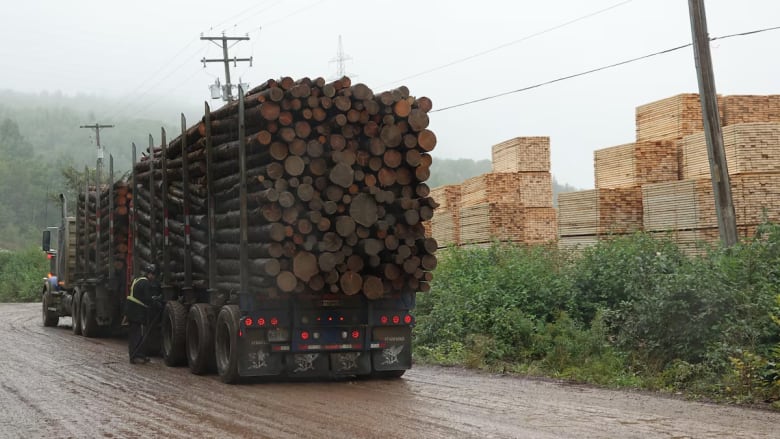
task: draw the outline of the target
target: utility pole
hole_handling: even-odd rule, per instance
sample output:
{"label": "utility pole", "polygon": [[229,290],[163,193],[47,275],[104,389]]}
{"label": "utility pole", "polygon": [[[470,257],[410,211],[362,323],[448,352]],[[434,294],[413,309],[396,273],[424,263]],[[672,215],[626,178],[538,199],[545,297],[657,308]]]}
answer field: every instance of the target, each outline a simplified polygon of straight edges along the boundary
{"label": "utility pole", "polygon": [[229,58],[228,51],[228,41],[236,41],[249,40],[249,36],[237,37],[232,37],[226,36],[223,32],[223,36],[213,37],[201,36],[200,39],[210,41],[220,46],[216,41],[221,41],[221,47],[223,51],[223,58],[213,59],[207,59],[204,57],[201,61],[205,68],[207,63],[214,62],[219,62],[224,63],[225,71],[225,83],[224,87],[223,100],[230,102],[234,99],[232,95],[232,85],[230,77],[230,62],[232,61],[235,68],[238,62],[249,62],[251,68],[252,62],[252,57],[248,58]]}
{"label": "utility pole", "polygon": [[95,130],[96,135],[97,153],[97,161],[96,170],[99,180],[100,172],[100,168],[102,168],[103,155],[103,150],[100,143],[100,130],[104,128],[113,128],[115,125],[105,125],[96,123],[91,125],[81,125],[80,128],[92,129]]}
{"label": "utility pole", "polygon": [[695,58],[706,141],[721,242],[727,248],[735,245],[738,240],[735,212],[732,198],[729,174],[726,159],[718,107],[710,49],[710,41],[707,28],[706,15],[703,0],[689,0],[689,8]]}

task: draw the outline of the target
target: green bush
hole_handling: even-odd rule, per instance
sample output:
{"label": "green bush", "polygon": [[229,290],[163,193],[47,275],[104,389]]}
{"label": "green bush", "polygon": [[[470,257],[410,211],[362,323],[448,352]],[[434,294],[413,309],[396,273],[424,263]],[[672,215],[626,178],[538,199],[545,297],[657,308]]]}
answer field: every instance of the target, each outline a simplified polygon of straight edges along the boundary
{"label": "green bush", "polygon": [[487,248],[453,248],[442,251],[430,293],[419,295],[415,336],[416,358],[437,362],[552,376],[607,385],[641,387],[744,400],[761,396],[771,399],[780,389],[780,329],[772,320],[772,315],[780,316],[780,303],[774,302],[780,285],[780,227],[770,224],[762,225],[755,239],[749,239],[731,249],[708,248],[699,256],[687,256],[669,238],[658,238],[642,233],[609,239],[579,253],[568,254],[546,246],[534,247],[496,243]]}
{"label": "green bush", "polygon": [[42,281],[49,269],[49,263],[44,254],[38,249],[30,249],[25,251],[13,252],[0,252],[0,302],[27,302],[40,300]]}

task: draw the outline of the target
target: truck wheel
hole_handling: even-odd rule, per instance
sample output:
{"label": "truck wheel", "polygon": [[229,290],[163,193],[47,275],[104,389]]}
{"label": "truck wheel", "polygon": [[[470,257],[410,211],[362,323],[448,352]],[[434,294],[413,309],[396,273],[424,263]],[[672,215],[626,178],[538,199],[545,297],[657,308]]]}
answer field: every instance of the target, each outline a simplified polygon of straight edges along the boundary
{"label": "truck wheel", "polygon": [[219,313],[217,320],[215,338],[215,351],[217,370],[222,382],[232,384],[237,382],[239,378],[238,371],[238,350],[239,310],[236,305],[224,305]]}
{"label": "truck wheel", "polygon": [[71,315],[72,313],[72,331],[74,335],[81,335],[82,332],[80,314],[80,307],[81,293],[79,289],[76,289],[73,294]]}
{"label": "truck wheel", "polygon": [[215,307],[204,303],[197,303],[191,307],[188,314],[186,332],[187,343],[186,344],[187,358],[190,369],[193,374],[201,375],[213,371],[215,367],[214,338],[214,333]]}
{"label": "truck wheel", "polygon": [[88,291],[84,291],[81,295],[79,307],[80,311],[80,319],[82,335],[89,338],[99,337],[100,333],[97,323],[95,313],[95,309],[92,298],[90,296]]}
{"label": "truck wheel", "polygon": [[168,301],[165,306],[162,317],[162,353],[165,364],[170,367],[174,367],[183,365],[185,360],[185,341],[186,334],[185,330],[186,326],[187,314],[185,307],[179,301]]}
{"label": "truck wheel", "polygon": [[58,325],[59,320],[59,316],[57,311],[51,311],[48,309],[51,302],[51,294],[48,286],[44,286],[42,298],[42,316],[43,326],[48,327],[54,327]]}

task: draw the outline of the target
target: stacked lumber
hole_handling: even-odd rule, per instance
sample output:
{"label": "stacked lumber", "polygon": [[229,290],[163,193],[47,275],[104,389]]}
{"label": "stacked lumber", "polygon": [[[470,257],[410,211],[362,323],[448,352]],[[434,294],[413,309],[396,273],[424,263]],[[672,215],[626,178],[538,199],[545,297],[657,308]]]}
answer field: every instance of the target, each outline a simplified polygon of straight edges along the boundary
{"label": "stacked lumber", "polygon": [[487,203],[514,203],[524,207],[552,207],[552,180],[549,172],[514,172],[512,173],[490,173],[471,178],[461,184],[461,206],[470,206]]}
{"label": "stacked lumber", "polygon": [[485,243],[494,240],[516,242],[530,244],[540,244],[554,241],[556,237],[557,215],[554,208],[538,207],[525,207],[519,206],[515,203],[495,202],[465,206],[460,209],[461,230],[460,234],[462,244],[470,244]]}
{"label": "stacked lumber", "polygon": [[[251,290],[269,297],[287,293],[320,293],[363,294],[371,300],[401,290],[427,291],[436,263],[436,241],[426,237],[423,222],[432,220],[435,204],[424,181],[430,176],[431,152],[436,144],[436,136],[428,129],[431,100],[411,96],[406,86],[376,94],[364,84],[353,84],[347,77],[328,83],[323,78],[294,80],[288,77],[267,81],[245,95],[245,130],[246,137],[249,280]],[[169,236],[171,282],[186,281],[186,232],[191,231],[192,283],[203,281],[208,271],[206,218],[207,206],[205,170],[207,131],[213,148],[216,227],[214,232],[217,254],[216,278],[211,283],[222,291],[240,291],[239,136],[238,101],[216,110],[164,147],[156,148],[147,159],[136,164],[136,175],[142,184],[153,175],[153,188],[147,182],[138,195],[139,209],[148,217],[143,231],[156,250],[162,236]],[[151,208],[163,196],[167,197],[169,231],[163,231],[160,205]],[[141,253],[142,260],[157,259],[159,252],[149,248]],[[165,175],[169,179],[167,192],[159,183]],[[186,187],[191,197],[182,196]]]}
{"label": "stacked lumber", "polygon": [[609,188],[632,187],[644,184],[678,180],[678,156],[677,145],[672,140],[658,140],[656,141],[639,141],[635,143],[616,146],[594,151],[595,188]]}
{"label": "stacked lumber", "polygon": [[460,225],[461,185],[447,185],[432,189],[430,196],[438,205],[431,223],[431,230],[429,236],[434,238],[440,246],[457,245],[460,243]]}
{"label": "stacked lumber", "polygon": [[497,144],[492,147],[492,173],[533,172],[550,172],[550,141],[549,137],[517,137]]}
{"label": "stacked lumber", "polygon": [[558,220],[559,224],[558,235],[558,248],[568,250],[576,250],[596,244],[600,240],[607,239],[611,236],[621,234],[632,233],[642,229],[642,202],[640,186],[630,188],[603,188],[558,194]]}
{"label": "stacked lumber", "polygon": [[[760,173],[771,173],[780,172],[780,123],[747,123],[723,127],[723,134],[724,148],[729,169],[729,174]],[[704,133],[697,133],[683,138],[680,142],[682,158],[682,179],[694,179],[710,176],[709,162],[706,141]]]}
{"label": "stacked lumber", "polygon": [[[82,229],[76,231],[75,246],[71,247],[75,252],[77,263],[84,275],[88,273],[97,276],[108,276],[111,270],[113,275],[124,279],[126,266],[128,247],[129,210],[128,206],[132,197],[127,181],[120,180],[113,183],[112,192],[107,185],[101,185],[99,189],[94,186],[86,188],[86,192],[79,193],[76,211],[78,217],[87,221],[79,220],[75,224],[84,225]],[[113,234],[113,247],[110,239]],[[100,204],[98,209],[98,199]]]}
{"label": "stacked lumber", "polygon": [[631,188],[605,188],[558,194],[559,233],[561,237],[632,233],[642,229],[642,193],[639,187]]}
{"label": "stacked lumber", "polygon": [[760,122],[780,122],[780,95],[729,95],[722,98],[723,105],[722,118],[722,125],[727,126],[737,124]]}
{"label": "stacked lumber", "polygon": [[[675,242],[680,249],[687,254],[693,256],[705,254],[709,248],[718,247],[720,240],[719,228],[715,227],[689,230],[674,230],[663,232],[650,232],[655,237],[661,239],[670,239]],[[757,226],[737,226],[737,235],[741,238],[749,238],[756,235]]]}
{"label": "stacked lumber", "polygon": [[[644,208],[644,228],[649,231],[660,231],[716,228],[718,223],[711,180],[707,177],[702,179],[647,185],[642,188]],[[755,226],[766,220],[780,221],[780,214],[776,207],[780,202],[780,174],[753,174],[732,176],[731,181],[732,198],[734,203],[737,226]]]}
{"label": "stacked lumber", "polygon": [[[668,139],[676,139],[702,131],[704,127],[703,123],[701,106],[698,94],[691,93],[674,96],[640,106],[636,108],[636,141]],[[718,105],[722,116],[724,110],[721,97],[718,96]]]}

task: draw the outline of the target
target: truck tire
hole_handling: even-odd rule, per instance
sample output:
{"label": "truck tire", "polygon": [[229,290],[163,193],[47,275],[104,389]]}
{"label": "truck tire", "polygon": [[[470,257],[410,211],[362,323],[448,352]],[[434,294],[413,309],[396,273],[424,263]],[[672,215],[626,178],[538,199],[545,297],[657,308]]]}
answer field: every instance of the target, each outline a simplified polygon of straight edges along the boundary
{"label": "truck tire", "polygon": [[80,309],[81,291],[76,288],[73,294],[72,305],[72,331],[74,335],[81,335],[82,332],[80,314]]}
{"label": "truck tire", "polygon": [[218,315],[215,334],[215,351],[217,370],[222,382],[232,384],[237,383],[239,378],[238,371],[238,342],[239,320],[239,308],[235,305],[225,305],[221,309]]}
{"label": "truck tire", "polygon": [[51,295],[50,290],[48,284],[43,287],[42,302],[42,318],[43,326],[48,327],[57,327],[59,320],[59,316],[57,311],[51,311],[48,309],[51,302]]}
{"label": "truck tire", "polygon": [[186,343],[187,359],[190,370],[194,374],[200,375],[214,371],[216,366],[214,347],[214,333],[215,307],[204,303],[197,303],[190,308],[187,319],[186,334],[187,341]]}
{"label": "truck tire", "polygon": [[186,359],[185,354],[186,329],[187,312],[184,306],[178,301],[168,301],[163,311],[161,328],[162,336],[162,354],[165,364],[170,367],[175,367],[183,365]]}
{"label": "truck tire", "polygon": [[89,338],[100,337],[100,329],[97,324],[95,307],[93,304],[93,300],[90,296],[89,292],[85,290],[81,295],[79,306],[80,312],[80,318],[79,318],[81,325],[82,335]]}

